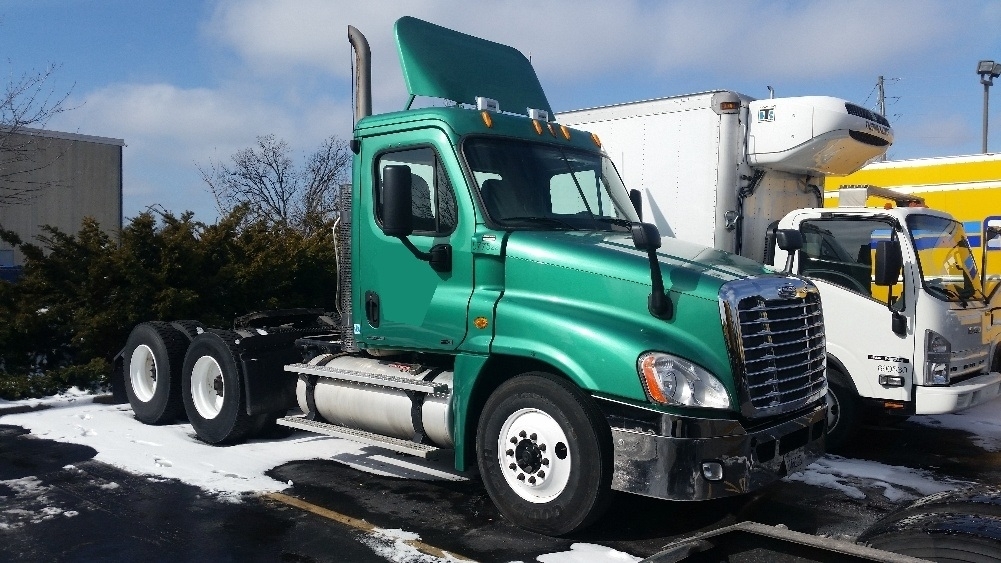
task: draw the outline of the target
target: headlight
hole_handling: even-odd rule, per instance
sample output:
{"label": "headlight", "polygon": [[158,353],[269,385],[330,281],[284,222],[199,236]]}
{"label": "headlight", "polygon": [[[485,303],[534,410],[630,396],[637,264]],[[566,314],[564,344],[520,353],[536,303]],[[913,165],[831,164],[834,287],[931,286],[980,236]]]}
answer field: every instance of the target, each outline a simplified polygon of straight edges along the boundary
{"label": "headlight", "polygon": [[638,360],[638,371],[650,399],[661,404],[679,405],[723,409],[728,408],[730,404],[729,398],[725,389],[718,379],[700,366],[678,357],[658,352],[648,352],[641,355]]}
{"label": "headlight", "polygon": [[951,369],[951,344],[944,336],[927,329],[925,341],[925,356],[924,385],[948,385]]}

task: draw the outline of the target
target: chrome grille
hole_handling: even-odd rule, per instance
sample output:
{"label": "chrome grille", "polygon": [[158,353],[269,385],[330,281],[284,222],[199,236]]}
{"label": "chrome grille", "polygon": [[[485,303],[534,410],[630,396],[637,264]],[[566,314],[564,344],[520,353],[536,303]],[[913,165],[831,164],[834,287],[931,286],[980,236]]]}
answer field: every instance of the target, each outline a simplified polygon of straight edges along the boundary
{"label": "chrome grille", "polygon": [[778,276],[731,282],[721,290],[721,303],[730,338],[731,361],[741,394],[741,412],[749,418],[774,415],[792,411],[813,402],[826,393],[826,350],[820,298],[815,286],[799,278]]}

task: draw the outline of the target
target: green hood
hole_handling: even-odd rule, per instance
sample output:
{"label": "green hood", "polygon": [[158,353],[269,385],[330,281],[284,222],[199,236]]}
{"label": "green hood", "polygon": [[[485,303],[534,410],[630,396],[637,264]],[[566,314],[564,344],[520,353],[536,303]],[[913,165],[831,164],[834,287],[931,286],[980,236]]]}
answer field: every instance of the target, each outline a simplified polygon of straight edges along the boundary
{"label": "green hood", "polygon": [[717,375],[734,398],[736,394],[720,315],[719,290],[727,282],[772,272],[756,262],[673,239],[664,239],[659,258],[665,284],[674,307],[674,315],[666,321],[653,317],[646,307],[652,284],[647,254],[636,249],[627,233],[515,231],[508,235],[504,255],[504,292],[497,305],[493,352],[533,357],[559,368],[588,390],[613,390],[616,397],[645,402],[645,395],[636,372],[636,360],[642,352],[654,350],[672,353],[695,362]]}
{"label": "green hood", "polygon": [[[649,262],[645,252],[635,248],[628,233],[622,233],[515,231],[508,238],[506,255],[509,260],[523,260],[565,268],[584,273],[638,283],[650,288],[651,280]],[[672,238],[664,238],[658,256],[667,290],[683,293],[696,293],[705,298],[716,301],[719,287],[725,282],[774,272],[759,263],[731,254]]]}

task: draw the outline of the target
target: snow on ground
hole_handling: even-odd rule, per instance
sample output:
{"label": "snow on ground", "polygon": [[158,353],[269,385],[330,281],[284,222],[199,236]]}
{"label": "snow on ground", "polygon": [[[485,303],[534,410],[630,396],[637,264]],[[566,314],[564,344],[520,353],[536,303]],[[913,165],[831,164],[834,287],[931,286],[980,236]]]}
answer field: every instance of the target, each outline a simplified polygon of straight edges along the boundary
{"label": "snow on ground", "polygon": [[[76,389],[58,396],[13,402],[0,400],[0,424],[21,426],[38,438],[90,446],[97,451],[95,459],[136,474],[147,475],[149,479],[176,479],[214,493],[221,501],[239,502],[244,493],[279,491],[292,485],[267,477],[264,472],[290,461],[316,459],[331,459],[361,470],[388,476],[429,480],[466,480],[446,464],[422,461],[416,458],[399,458],[390,453],[345,440],[301,432],[284,439],[253,440],[243,444],[224,447],[212,447],[198,441],[189,423],[158,426],[149,426],[136,421],[129,405],[95,404],[93,396]],[[59,517],[74,517],[76,513],[50,504],[38,479],[28,478],[0,482],[26,498],[0,525],[0,529],[10,529]],[[377,530],[364,536],[363,543],[393,563],[450,563],[458,560],[448,555],[439,558],[419,551],[411,545],[420,536],[403,530]],[[569,552],[540,555],[537,560],[548,563],[606,562],[611,563],[638,561],[634,556],[602,546],[590,544],[573,544]],[[19,407],[41,408],[17,414],[1,414]],[[94,485],[114,488],[117,484],[108,482]]]}
{"label": "snow on ground", "polygon": [[49,408],[17,414],[3,415],[0,423],[25,427],[36,437],[90,446],[97,451],[95,459],[131,472],[161,478],[173,478],[219,494],[221,498],[238,501],[241,493],[279,491],[290,486],[264,475],[267,470],[295,460],[346,458],[351,466],[382,475],[433,480],[458,480],[464,478],[445,465],[400,459],[357,443],[316,434],[298,433],[283,439],[253,440],[233,446],[211,447],[197,440],[189,423],[158,426],[147,426],[134,419],[129,405],[112,405],[93,403],[93,396],[75,391],[70,393],[46,399],[8,403],[3,406],[44,406]]}
{"label": "snow on ground", "polygon": [[[790,476],[785,479],[839,490],[851,498],[862,499],[866,497],[861,487],[882,488],[884,496],[893,503],[914,499],[945,490],[950,490],[970,484],[962,481],[938,478],[931,472],[903,467],[891,466],[872,461],[849,459],[828,454],[802,472]],[[946,428],[970,432],[974,444],[990,452],[1001,451],[1001,400],[995,400],[955,414],[914,416],[908,420],[922,425]]]}
{"label": "snow on ground", "polygon": [[918,498],[939,492],[954,489],[970,483],[948,479],[938,478],[928,471],[888,465],[873,461],[852,459],[829,454],[823,457],[803,471],[789,476],[784,479],[839,490],[851,498],[860,500],[867,498],[861,487],[882,488],[884,497],[895,503]]}
{"label": "snow on ground", "polygon": [[922,425],[968,431],[974,434],[973,439],[974,443],[985,450],[991,452],[1001,451],[1001,400],[993,400],[978,406],[953,414],[911,417],[909,420]]}

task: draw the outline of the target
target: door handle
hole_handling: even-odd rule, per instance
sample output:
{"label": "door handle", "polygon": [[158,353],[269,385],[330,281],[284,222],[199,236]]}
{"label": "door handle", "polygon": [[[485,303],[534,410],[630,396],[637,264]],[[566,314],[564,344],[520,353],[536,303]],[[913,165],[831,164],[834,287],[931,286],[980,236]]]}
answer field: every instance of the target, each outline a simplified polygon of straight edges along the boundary
{"label": "door handle", "polygon": [[365,307],[366,317],[370,325],[374,328],[378,328],[380,323],[380,306],[379,297],[377,293],[373,291],[366,291],[365,298]]}

